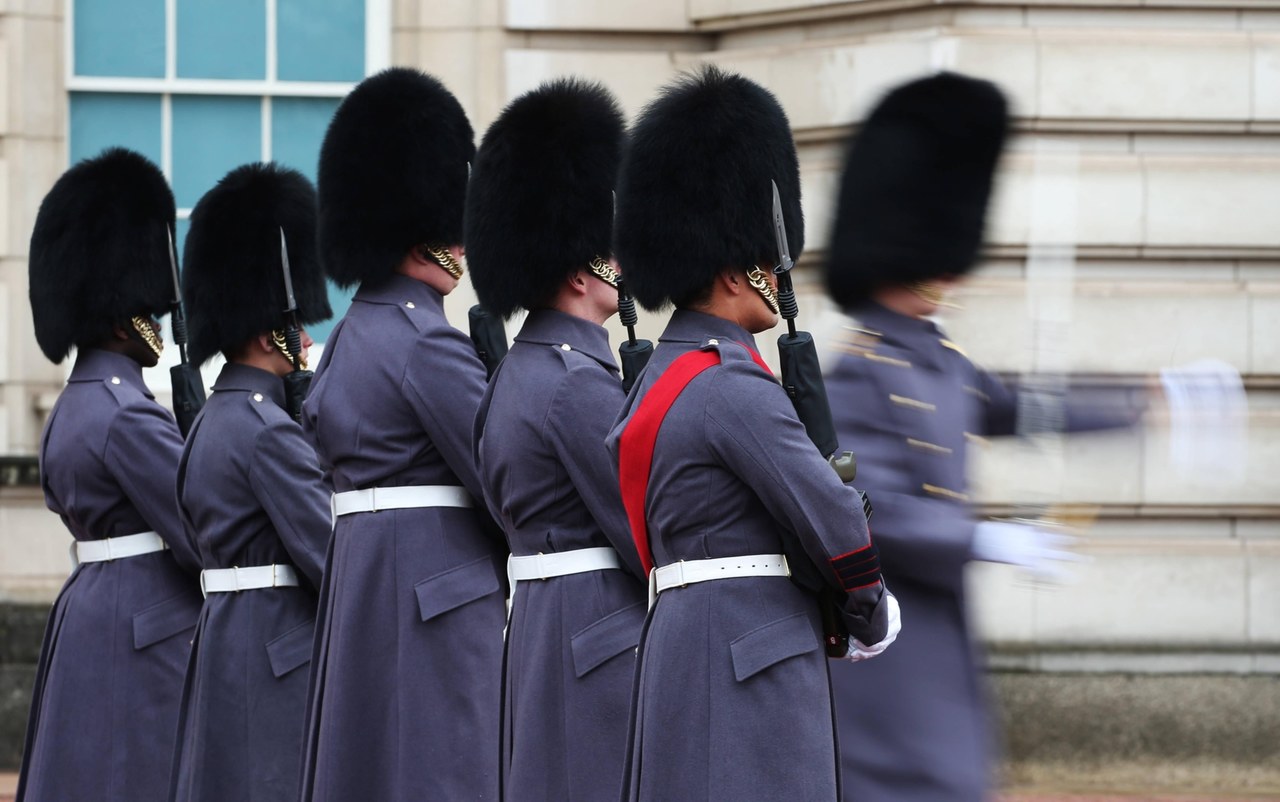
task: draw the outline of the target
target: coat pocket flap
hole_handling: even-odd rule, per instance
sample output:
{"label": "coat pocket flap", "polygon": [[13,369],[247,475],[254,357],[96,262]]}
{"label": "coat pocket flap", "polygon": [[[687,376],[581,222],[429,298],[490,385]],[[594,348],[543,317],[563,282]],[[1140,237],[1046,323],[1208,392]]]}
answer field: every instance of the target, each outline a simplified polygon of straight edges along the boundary
{"label": "coat pocket flap", "polygon": [[414,587],[418,602],[421,618],[424,622],[500,590],[500,582],[498,574],[490,557],[485,556],[471,562],[460,565],[416,583]]}
{"label": "coat pocket flap", "polygon": [[141,650],[194,627],[199,617],[202,605],[199,597],[184,593],[172,597],[139,611],[132,616],[133,642],[134,650]]}
{"label": "coat pocket flap", "polygon": [[638,644],[647,606],[643,601],[617,610],[582,629],[571,637],[571,645],[576,677],[580,678],[605,662],[628,650],[634,650]]}
{"label": "coat pocket flap", "polygon": [[774,621],[749,632],[732,641],[730,645],[736,680],[741,682],[785,659],[815,651],[819,646],[819,640],[805,613],[798,613]]}
{"label": "coat pocket flap", "polygon": [[313,618],[288,630],[267,643],[266,649],[273,674],[276,678],[280,678],[292,671],[310,662],[312,654],[315,619]]}

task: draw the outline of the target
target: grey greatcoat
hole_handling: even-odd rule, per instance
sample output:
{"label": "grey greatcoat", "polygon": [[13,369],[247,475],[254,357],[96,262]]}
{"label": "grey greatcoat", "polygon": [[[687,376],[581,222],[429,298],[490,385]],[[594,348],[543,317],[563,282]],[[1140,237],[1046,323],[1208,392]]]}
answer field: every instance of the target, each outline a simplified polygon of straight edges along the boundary
{"label": "grey greatcoat", "polygon": [[16,799],[30,802],[160,799],[166,791],[190,631],[199,615],[198,557],[182,533],[172,489],[183,438],[169,412],[157,404],[143,381],[140,365],[127,356],[100,350],[80,351],[66,387],[52,411],[40,445],[41,481],[47,503],[79,542],[156,531],[172,549],[112,561],[85,563],[74,569],[57,598],[49,618],[36,677]]}
{"label": "grey greatcoat", "polygon": [[[677,309],[608,439],[616,459],[622,432],[651,387],[677,357],[695,349],[717,349],[723,362],[696,377],[675,401],[656,438],[645,511],[654,564],[660,567],[682,560],[785,553],[792,577],[745,577],[705,582],[667,590],[658,597],[642,638],[628,776],[629,799],[835,800],[839,790],[831,696],[816,591],[825,585],[842,593],[837,577],[844,557],[869,545],[867,526],[857,493],[841,483],[809,439],[782,387],[750,358],[754,339],[735,323],[695,312]],[[870,605],[851,592],[845,605],[845,621],[864,643],[877,643],[885,636],[886,604],[877,581]]]}
{"label": "grey greatcoat", "polygon": [[224,367],[190,433],[178,472],[177,494],[187,534],[198,547],[205,570],[285,564],[295,566],[300,585],[208,594],[200,617],[187,674],[171,798],[180,802],[243,800],[250,802],[296,802],[306,695],[318,585],[330,526],[328,495],[312,449],[284,408],[284,388],[280,377],[253,367],[231,362]]}
{"label": "grey greatcoat", "polygon": [[[496,799],[497,790],[499,705],[505,607],[501,568],[506,550],[500,534],[486,524],[478,508],[432,507],[357,513],[337,518],[329,554],[317,631],[302,795],[303,800],[398,799]],[[331,334],[305,406],[304,424],[334,491],[416,485],[464,486],[477,501],[482,497],[471,446],[472,423],[485,386],[485,371],[468,337],[448,324],[441,294],[423,283],[398,274],[358,290],[346,315]]]}
{"label": "grey greatcoat", "polygon": [[646,586],[604,440],[625,398],[604,327],[552,309],[531,312],[489,387],[475,422],[475,447],[490,511],[503,526],[513,555],[549,554],[587,548],[614,547],[626,570],[609,569],[519,583],[515,592],[507,639],[503,729],[503,797],[508,800],[594,800],[615,798],[621,787],[635,651],[646,610]]}
{"label": "grey greatcoat", "polygon": [[[880,551],[885,578],[900,602],[905,626],[894,645],[873,661],[833,666],[846,799],[866,802],[983,800],[988,795],[992,740],[979,651],[970,634],[963,583],[964,566],[971,558],[975,524],[967,502],[966,450],[976,438],[1015,433],[1017,394],[974,366],[933,323],[896,314],[878,305],[868,304],[850,312],[859,322],[844,329],[839,345],[841,356],[827,376],[827,388],[842,447],[854,451],[858,462],[857,486],[869,494],[875,510],[871,526]],[[1079,430],[1128,425],[1135,420],[1142,405],[1113,395],[1109,406],[1073,402],[1068,408],[1067,429]]]}

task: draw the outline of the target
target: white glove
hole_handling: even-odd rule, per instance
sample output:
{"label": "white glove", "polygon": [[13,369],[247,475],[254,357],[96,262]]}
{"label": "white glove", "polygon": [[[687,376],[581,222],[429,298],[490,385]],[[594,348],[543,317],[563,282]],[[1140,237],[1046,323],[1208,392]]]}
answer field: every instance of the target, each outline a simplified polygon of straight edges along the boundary
{"label": "white glove", "polygon": [[975,559],[1019,566],[1028,569],[1037,579],[1059,581],[1071,579],[1073,575],[1064,564],[1071,562],[1085,562],[1084,558],[1068,550],[1078,542],[1077,538],[1028,524],[992,521],[985,521],[976,525],[972,548]]}
{"label": "white glove", "polygon": [[864,645],[854,637],[850,636],[848,651],[844,659],[854,663],[873,658],[887,649],[896,639],[901,629],[901,617],[899,604],[894,595],[885,589],[882,603],[888,604],[887,613],[888,620],[885,638],[871,646]]}

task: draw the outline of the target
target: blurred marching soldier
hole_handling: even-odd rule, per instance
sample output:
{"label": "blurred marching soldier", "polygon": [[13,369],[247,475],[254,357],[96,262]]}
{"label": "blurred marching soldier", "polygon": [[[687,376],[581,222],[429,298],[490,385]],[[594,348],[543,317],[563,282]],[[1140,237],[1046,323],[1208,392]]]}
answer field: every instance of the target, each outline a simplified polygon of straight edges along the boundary
{"label": "blurred marching soldier", "polygon": [[476,292],[485,308],[506,318],[522,307],[530,312],[482,401],[475,425],[475,449],[490,511],[504,526],[512,553],[507,565],[513,603],[507,637],[502,746],[504,799],[593,800],[614,797],[621,785],[634,657],[646,608],[641,569],[604,440],[625,398],[603,323],[618,310],[617,272],[611,262],[612,192],[624,141],[623,117],[610,93],[601,85],[563,80],[547,84],[513,101],[490,128],[478,152],[466,206],[466,246]]}
{"label": "blurred marching soldier", "polygon": [[397,68],[367,78],[340,105],[322,145],[319,174],[320,238],[325,270],[339,286],[359,286],[349,310],[328,339],[303,420],[333,489],[334,533],[327,561],[309,705],[303,800],[496,798],[504,606],[500,562],[507,552],[501,536],[473,506],[483,497],[471,450],[471,429],[487,376],[468,336],[449,325],[442,303],[462,274],[463,206],[474,145],[470,125],[458,101],[437,80],[414,70]]}
{"label": "blurred marching soldier", "polygon": [[[189,312],[192,360],[199,365],[221,352],[227,359],[189,436],[178,474],[177,493],[186,531],[199,548],[204,567],[200,584],[206,595],[189,665],[170,798],[174,800],[297,800],[307,682],[317,596],[329,526],[328,494],[313,451],[287,410],[285,377],[304,367],[310,340],[300,326],[325,320],[331,313],[316,251],[316,200],[313,186],[301,173],[271,164],[250,164],[232,170],[195,205],[185,246],[183,288]],[[290,354],[291,335],[296,335],[301,350]]]}
{"label": "blurred marching soldier", "polygon": [[[1007,101],[993,84],[945,72],[894,88],[871,113],[850,146],[825,277],[830,294],[850,318],[827,384],[842,447],[853,449],[859,462],[858,482],[875,504],[875,530],[887,578],[909,612],[910,624],[886,657],[868,664],[833,669],[847,799],[863,801],[913,799],[980,800],[988,795],[991,739],[977,644],[972,641],[966,617],[963,568],[972,559],[1010,563],[1052,575],[1065,538],[1030,525],[973,521],[967,501],[966,448],[984,435],[1014,434],[1017,395],[971,363],[927,316],[936,312],[944,292],[977,262],[994,173],[1008,128]],[[1066,409],[1066,427],[1078,430],[1132,424],[1139,410],[1121,405],[1112,408],[1071,405]]]}
{"label": "blurred marching soldier", "polygon": [[81,799],[159,799],[165,792],[189,640],[201,607],[195,579],[200,559],[183,535],[172,490],[183,441],[173,417],[156,402],[143,380],[142,368],[156,365],[162,348],[157,320],[173,300],[168,238],[175,219],[174,199],[159,168],[135,152],[113,148],[68,170],[53,187],[39,208],[30,245],[30,297],[37,341],[48,359],[59,364],[75,347],[76,363],[44,429],[40,449],[41,482],[47,506],[61,517],[73,537],[73,569],[51,611],[37,671],[16,798],[28,802]]}
{"label": "blurred marching soldier", "polygon": [[897,633],[897,604],[883,584],[859,495],[838,478],[809,439],[785,392],[764,366],[751,335],[775,326],[779,318],[772,270],[778,251],[772,224],[772,180],[780,190],[791,252],[799,254],[803,243],[798,161],[785,114],[771,93],[741,77],[709,68],[669,85],[636,121],[620,172],[615,240],[617,256],[636,299],[651,311],[673,303],[676,309],[609,438],[635,539],[657,596],[641,644],[627,791],[629,798],[835,799],[839,785],[827,661],[821,645],[818,594],[824,587],[834,594],[851,635],[849,660],[878,655]]}

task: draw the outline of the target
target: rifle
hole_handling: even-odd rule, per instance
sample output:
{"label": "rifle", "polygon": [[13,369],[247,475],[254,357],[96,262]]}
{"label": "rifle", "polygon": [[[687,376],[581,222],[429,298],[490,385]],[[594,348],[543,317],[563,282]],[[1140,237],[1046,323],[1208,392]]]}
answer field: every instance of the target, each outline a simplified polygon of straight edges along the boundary
{"label": "rifle", "polygon": [[283,350],[295,369],[283,377],[286,399],[286,411],[296,421],[301,422],[303,403],[309,390],[314,373],[307,369],[306,363],[302,356],[301,335],[301,328],[298,322],[297,305],[292,280],[285,233],[280,227],[281,261],[286,294],[285,325]]}
{"label": "rifle", "polygon": [[199,369],[190,363],[187,352],[188,337],[172,231],[166,225],[166,230],[174,289],[174,299],[171,305],[171,326],[174,340],[178,347],[180,356],[180,363],[170,368],[174,416],[184,439],[188,435],[196,417],[207,399]]}
{"label": "rifle", "polygon": [[468,313],[470,336],[478,356],[486,367],[486,379],[490,379],[509,350],[504,326],[502,320],[490,314],[481,305],[477,304],[471,307]]}
{"label": "rifle", "polygon": [[[798,305],[790,272],[795,263],[790,256],[780,195],[776,182],[772,182],[772,221],[778,253],[778,262],[773,271],[777,277],[777,300],[780,313],[787,322],[788,331],[779,337],[778,344],[782,383],[808,435],[843,482],[852,481],[856,475],[856,461],[851,451],[836,454],[839,444],[814,341],[809,332],[797,331],[795,320],[798,315]],[[844,657],[848,650],[849,635],[839,611],[841,605],[834,591],[823,588],[820,604],[824,631],[823,637],[827,655],[834,658]],[[872,512],[870,501],[865,493],[859,491],[865,516],[870,519]]]}
{"label": "rifle", "polygon": [[654,348],[652,342],[646,339],[637,339],[635,333],[638,317],[634,299],[625,288],[625,280],[620,277],[617,281],[619,319],[626,328],[628,337],[626,342],[619,345],[619,354],[622,372],[622,387],[624,392],[629,394],[640,373],[648,363]]}

